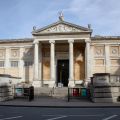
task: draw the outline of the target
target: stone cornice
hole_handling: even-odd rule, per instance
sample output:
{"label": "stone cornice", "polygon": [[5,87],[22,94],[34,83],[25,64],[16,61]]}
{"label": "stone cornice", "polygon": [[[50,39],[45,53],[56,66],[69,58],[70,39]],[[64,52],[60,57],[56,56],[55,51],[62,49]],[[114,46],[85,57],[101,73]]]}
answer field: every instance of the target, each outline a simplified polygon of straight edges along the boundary
{"label": "stone cornice", "polygon": [[120,40],[120,36],[93,36],[95,37],[91,37],[91,40]]}
{"label": "stone cornice", "polygon": [[35,39],[31,38],[21,38],[23,39],[19,38],[21,39],[0,39],[0,43],[8,43],[11,42],[9,43],[14,42],[31,42]]}

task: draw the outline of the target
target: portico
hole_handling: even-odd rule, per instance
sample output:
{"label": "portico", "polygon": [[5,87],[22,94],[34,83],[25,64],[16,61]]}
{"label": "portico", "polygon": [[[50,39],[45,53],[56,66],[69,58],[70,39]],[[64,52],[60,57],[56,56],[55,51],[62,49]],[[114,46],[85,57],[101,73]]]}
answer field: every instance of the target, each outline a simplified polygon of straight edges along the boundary
{"label": "portico", "polygon": [[[69,60],[69,71],[68,86],[74,87],[76,85],[81,83],[81,82],[86,80],[87,82],[89,81],[90,73],[90,60],[89,56],[90,46],[90,39],[86,38],[88,39],[78,38],[80,39],[73,39],[69,38],[68,40],[64,39],[49,39],[51,40],[43,39],[35,39],[34,42],[34,48],[35,46],[34,53],[34,73],[34,80],[33,82],[34,86],[39,87],[44,86],[44,84],[48,84],[49,87],[57,86],[58,85],[57,78],[57,61],[60,60]],[[49,46],[49,53],[48,58],[45,58],[49,61],[50,61],[49,71],[50,73],[49,80],[44,80],[44,77],[42,77],[46,74],[42,73],[46,71],[44,71],[42,66],[43,64],[42,59],[43,61],[44,57],[43,55],[42,57],[43,51],[43,46],[47,45]],[[80,73],[76,73],[75,70],[75,59],[80,59],[80,54],[83,54],[83,61],[86,60],[83,63],[85,67],[83,70],[81,69],[83,74],[85,75],[83,79],[75,80],[76,77],[74,77],[78,75],[76,74],[82,74]],[[79,54],[78,57],[79,58],[76,58],[75,52],[76,46],[77,44],[82,45],[83,49],[84,50],[80,53],[76,53]],[[62,52],[59,47],[59,45],[65,45],[65,43],[67,48],[68,46],[68,51],[65,53],[64,51]],[[61,46],[61,49],[65,49],[64,47],[62,48]],[[77,60],[78,62],[81,60]],[[59,52],[60,49],[61,52]],[[85,57],[84,55],[85,52]],[[57,50],[58,48],[59,50]],[[47,52],[46,53],[47,55]]]}
{"label": "portico", "polygon": [[[57,86],[59,85],[57,84],[61,84],[66,86],[66,82],[68,84],[67,86],[73,87],[77,85],[77,84],[81,84],[83,81],[88,83],[90,79],[91,74],[90,67],[90,48],[91,38],[90,40],[92,29],[91,31],[90,27],[87,28],[83,27],[64,21],[62,16],[61,15],[58,22],[57,22],[40,29],[34,29],[32,33],[32,34],[34,38],[33,44],[34,42],[34,72],[33,85],[37,87],[40,87],[46,85],[50,87]],[[68,67],[69,68],[61,67],[60,66],[65,65],[62,62],[62,60],[65,60],[69,62],[65,63],[66,65],[69,64]],[[63,72],[62,68],[67,70],[66,74],[69,73],[67,76],[64,71],[64,76],[63,77]],[[58,63],[60,70],[61,69],[59,74]],[[61,63],[61,64],[57,62],[61,60]],[[64,77],[65,75],[67,80],[66,81]],[[62,83],[58,82],[62,81]]]}

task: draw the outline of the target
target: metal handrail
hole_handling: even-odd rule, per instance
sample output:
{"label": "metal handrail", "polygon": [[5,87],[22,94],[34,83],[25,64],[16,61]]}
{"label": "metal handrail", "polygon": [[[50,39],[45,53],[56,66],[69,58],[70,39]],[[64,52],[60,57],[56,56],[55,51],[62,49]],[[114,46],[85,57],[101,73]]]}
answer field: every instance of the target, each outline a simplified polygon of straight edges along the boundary
{"label": "metal handrail", "polygon": [[51,97],[53,95],[55,90],[56,85],[55,83],[50,92]]}

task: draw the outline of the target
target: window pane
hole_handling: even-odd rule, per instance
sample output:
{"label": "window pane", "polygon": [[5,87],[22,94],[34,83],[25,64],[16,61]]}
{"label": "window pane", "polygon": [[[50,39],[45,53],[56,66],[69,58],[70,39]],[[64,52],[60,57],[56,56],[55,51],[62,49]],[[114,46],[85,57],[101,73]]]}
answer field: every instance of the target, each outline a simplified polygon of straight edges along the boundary
{"label": "window pane", "polygon": [[4,61],[0,61],[0,67],[4,67]]}
{"label": "window pane", "polygon": [[18,67],[18,61],[11,61],[11,67]]}
{"label": "window pane", "polygon": [[32,66],[33,62],[31,61],[25,61],[24,64],[24,66]]}

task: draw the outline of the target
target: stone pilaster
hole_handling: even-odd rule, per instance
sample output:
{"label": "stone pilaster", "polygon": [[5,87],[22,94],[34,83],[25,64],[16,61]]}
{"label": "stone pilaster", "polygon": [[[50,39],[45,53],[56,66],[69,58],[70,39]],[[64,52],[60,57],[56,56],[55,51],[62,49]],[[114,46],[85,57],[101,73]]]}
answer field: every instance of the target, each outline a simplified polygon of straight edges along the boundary
{"label": "stone pilaster", "polygon": [[56,41],[52,40],[50,42],[49,40],[50,46],[50,77],[51,83],[50,81],[49,87],[53,87],[55,84],[55,42]]}
{"label": "stone pilaster", "polygon": [[95,62],[94,57],[94,45],[91,45],[91,52],[90,50],[91,54],[90,57],[91,63],[91,67],[90,65],[91,71],[90,76],[92,77],[94,73]]}
{"label": "stone pilaster", "polygon": [[68,86],[73,87],[75,86],[74,75],[74,53],[73,46],[74,40],[72,39],[67,41],[69,42],[69,82]]}
{"label": "stone pilaster", "polygon": [[25,73],[24,62],[23,57],[24,59],[24,48],[22,46],[20,49],[20,58],[19,62],[20,60],[19,71],[19,77],[21,77],[21,81],[24,82],[25,82]]}
{"label": "stone pilaster", "polygon": [[109,48],[109,44],[105,44],[105,72],[108,73],[110,72],[110,57]]}
{"label": "stone pilaster", "polygon": [[10,48],[8,47],[7,46],[6,51],[5,63],[5,67],[8,68],[10,67],[10,60],[9,62],[10,56]]}
{"label": "stone pilaster", "polygon": [[89,81],[90,83],[91,70],[91,63],[90,54],[91,56],[90,47],[90,39],[86,39],[85,42],[86,42],[85,55],[85,76],[87,84]]}

